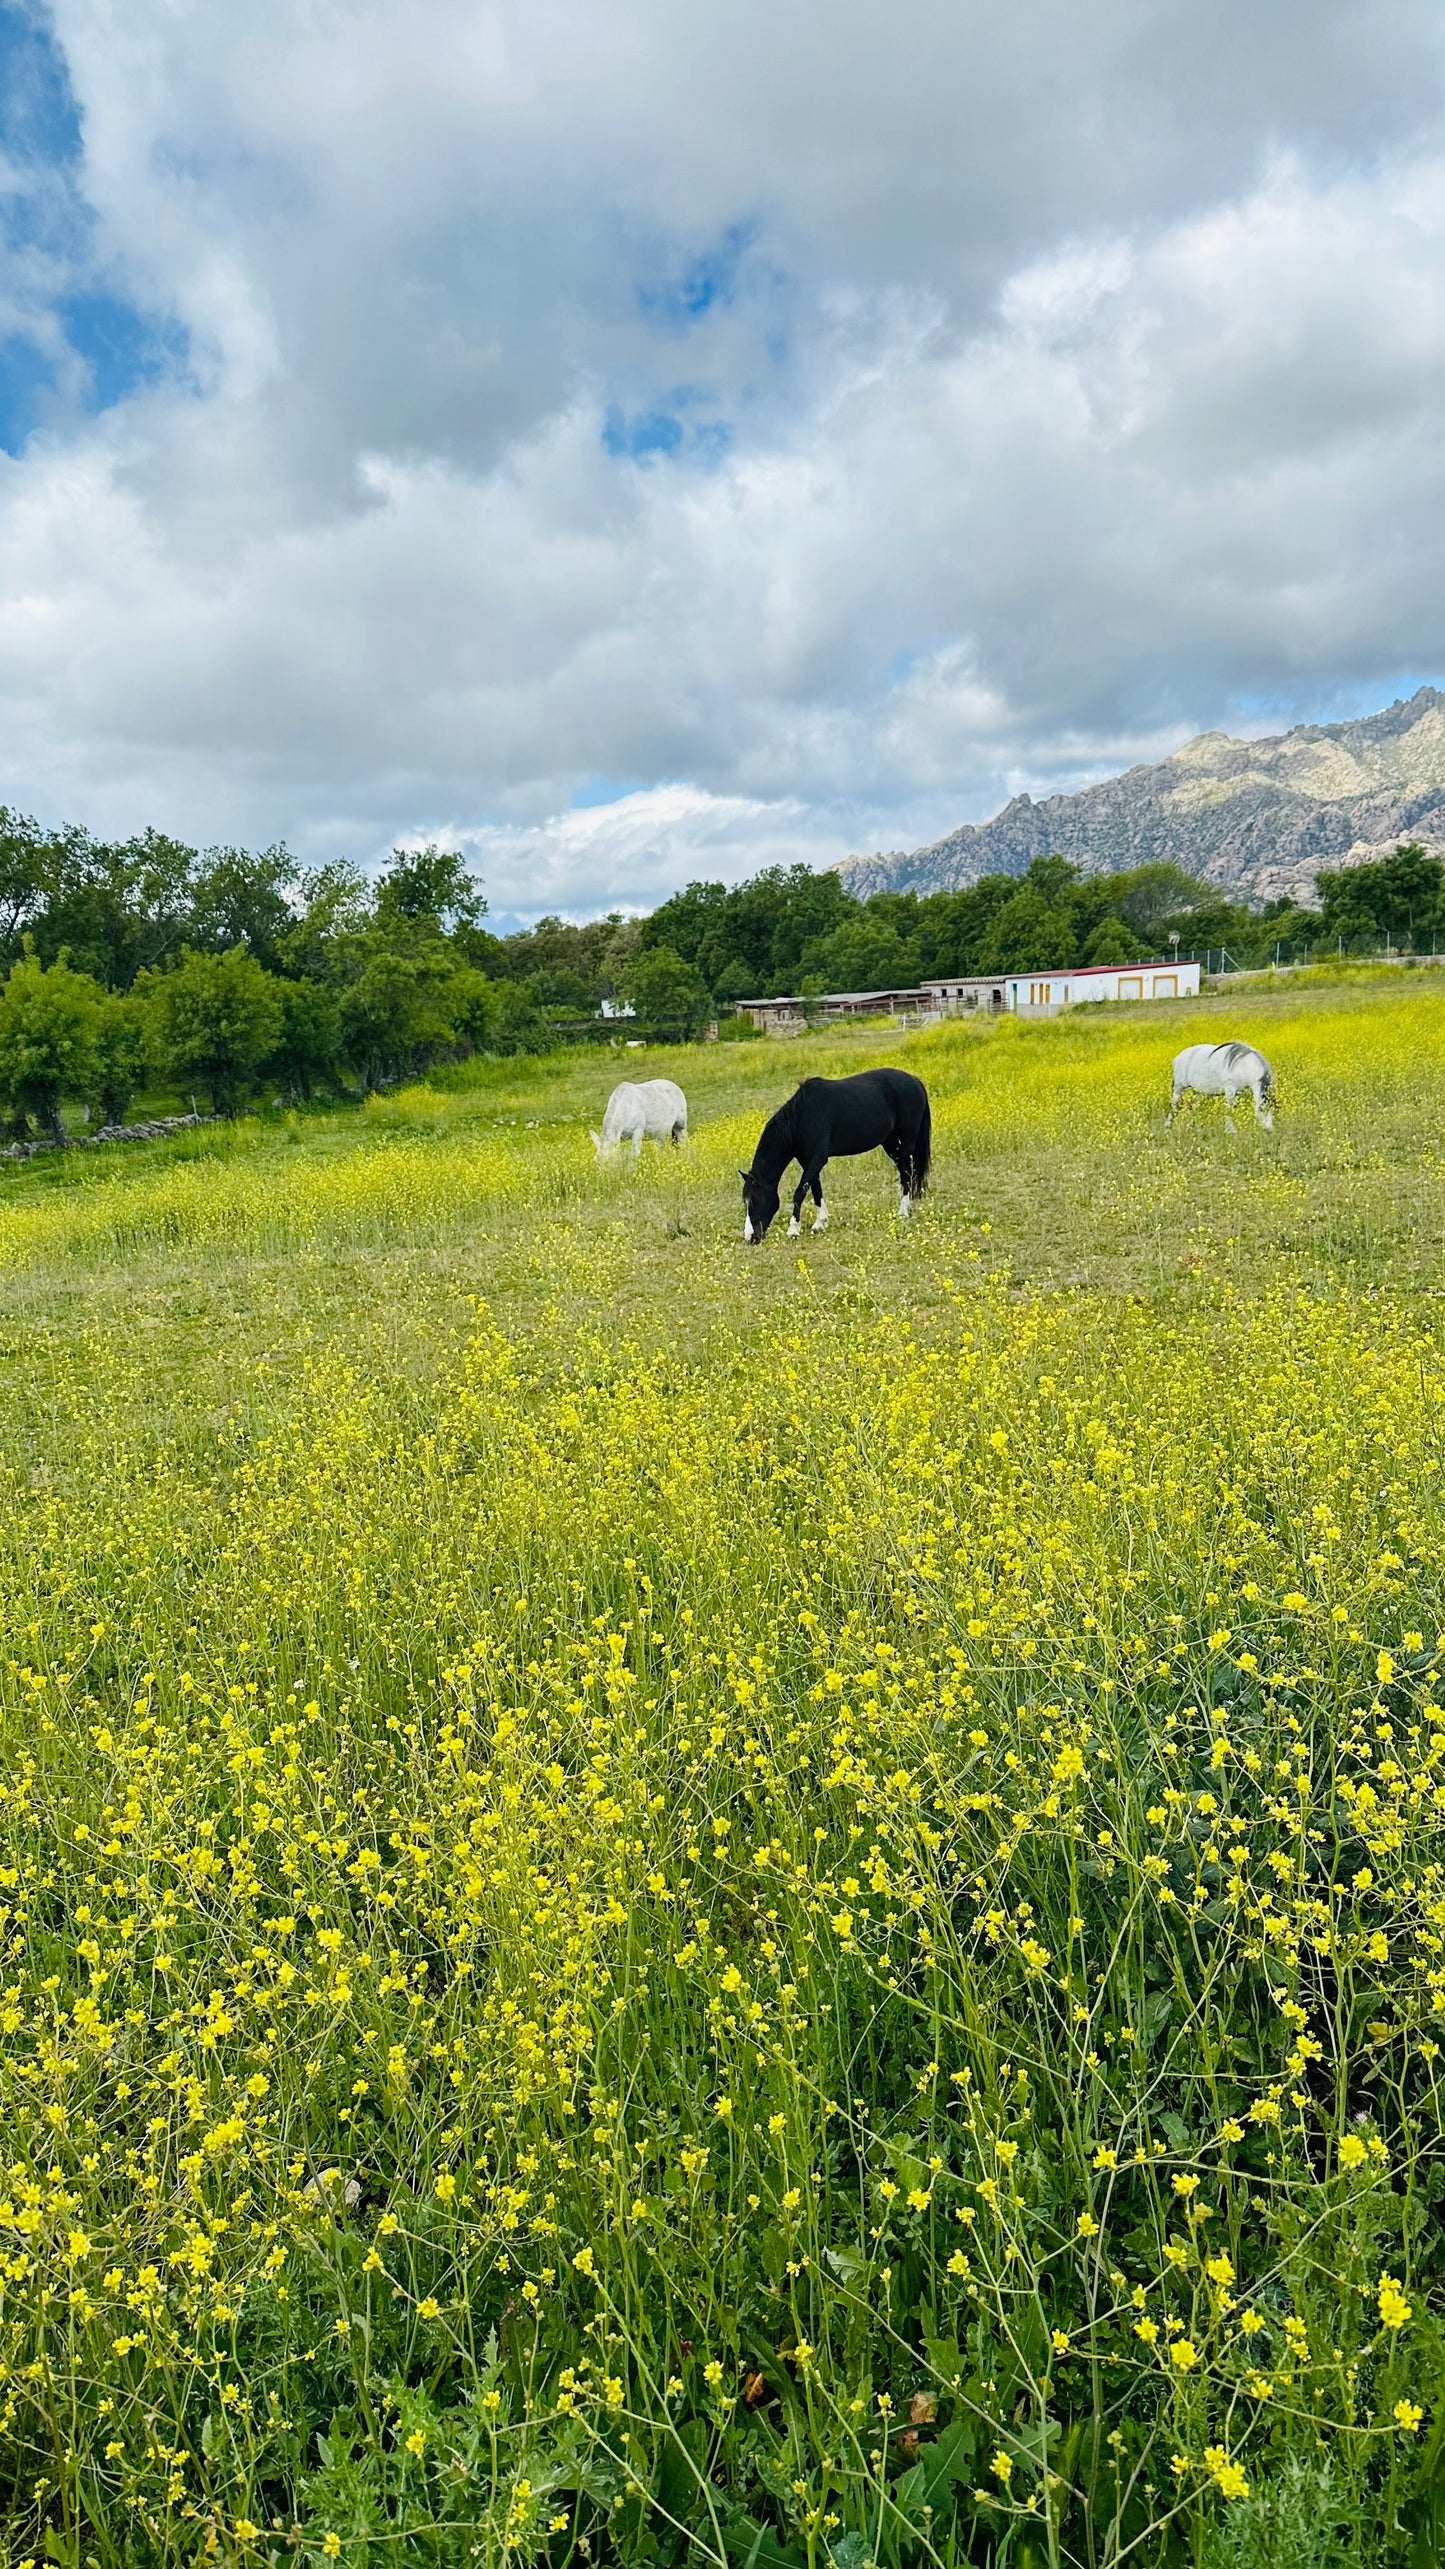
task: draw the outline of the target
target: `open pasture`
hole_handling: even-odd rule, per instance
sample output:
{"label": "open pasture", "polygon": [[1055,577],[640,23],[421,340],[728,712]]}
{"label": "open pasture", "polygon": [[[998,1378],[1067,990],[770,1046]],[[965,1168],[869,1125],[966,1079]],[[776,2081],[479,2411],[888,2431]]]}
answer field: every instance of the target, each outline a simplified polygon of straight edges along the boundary
{"label": "open pasture", "polygon": [[[1199,2562],[1435,2561],[1445,2543],[1441,2048],[1445,2043],[1444,1006],[1424,977],[1365,978],[1061,1021],[468,1067],[351,1113],[258,1121],[0,1178],[0,2079],[0,2558],[152,2569],[171,2562],[604,2563],[761,2569]],[[880,1158],[833,1164],[826,1235],[743,1245],[737,1170],[795,1081],[884,1059],[918,1072],[933,1096],[934,1188],[906,1227]],[[1260,1044],[1279,1082],[1275,1131],[1193,1100],[1165,1130],[1172,1053],[1230,1032]],[[679,1077],[691,1112],[687,1149],[599,1163],[588,1135],[619,1068]]]}

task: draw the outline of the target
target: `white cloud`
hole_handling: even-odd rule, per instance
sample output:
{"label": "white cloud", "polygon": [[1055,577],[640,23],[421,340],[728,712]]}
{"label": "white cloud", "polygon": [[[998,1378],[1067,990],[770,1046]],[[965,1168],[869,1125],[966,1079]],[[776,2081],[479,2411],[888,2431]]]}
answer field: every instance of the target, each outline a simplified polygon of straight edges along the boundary
{"label": "white cloud", "polygon": [[613,907],[633,911],[654,906],[686,879],[735,881],[764,865],[830,865],[847,853],[847,842],[801,803],[715,795],[675,783],[626,794],[605,805],[576,809],[531,826],[497,825],[470,830],[439,829],[438,839],[463,851],[486,887],[491,911],[500,920],[545,914],[590,915]]}
{"label": "white cloud", "polygon": [[[449,834],[476,851],[499,908],[650,902],[690,873],[917,842],[1004,798],[1159,751],[1263,695],[1306,712],[1437,667],[1445,504],[1445,187],[1430,14],[1408,0],[1334,0],[1259,14],[1223,0],[1202,46],[1197,11],[1116,0],[1086,12],[1045,0],[963,24],[950,0],[663,6],[661,0],[445,0],[223,10],[216,0],[57,0],[55,17],[84,117],[86,186],[112,270],[190,331],[190,372],[90,420],[76,412],[0,468],[0,798],[118,831],[144,824],[372,856],[403,835]],[[598,811],[568,808],[601,780],[641,787]]]}

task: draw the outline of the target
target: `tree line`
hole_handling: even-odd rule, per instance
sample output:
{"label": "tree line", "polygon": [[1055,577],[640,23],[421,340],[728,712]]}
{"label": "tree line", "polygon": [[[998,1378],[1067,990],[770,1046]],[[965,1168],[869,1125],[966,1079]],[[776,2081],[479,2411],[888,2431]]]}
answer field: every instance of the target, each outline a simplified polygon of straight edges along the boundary
{"label": "tree line", "polygon": [[537,1051],[591,1029],[610,1011],[627,1011],[647,1030],[684,1038],[739,998],[905,987],[926,979],[1138,961],[1166,952],[1174,937],[1186,958],[1222,948],[1236,965],[1315,952],[1445,942],[1445,867],[1415,846],[1372,864],[1321,872],[1319,909],[1233,904],[1167,862],[1090,876],[1056,855],[956,891],[851,896],[836,873],[774,866],[738,887],[695,881],[641,920],[614,913],[580,924],[552,917],[503,938],[486,928],[486,899],[457,854],[435,847],[399,852],[374,882],[346,862],[301,870],[284,848],[195,850],[153,831],[116,845],[75,830],[47,834],[34,822],[0,808],[0,1113],[15,1135],[62,1134],[62,1103],[79,1101],[101,1125],[122,1122],[136,1095],[157,1082],[229,1115],[268,1086],[293,1100],[373,1089],[469,1054]]}

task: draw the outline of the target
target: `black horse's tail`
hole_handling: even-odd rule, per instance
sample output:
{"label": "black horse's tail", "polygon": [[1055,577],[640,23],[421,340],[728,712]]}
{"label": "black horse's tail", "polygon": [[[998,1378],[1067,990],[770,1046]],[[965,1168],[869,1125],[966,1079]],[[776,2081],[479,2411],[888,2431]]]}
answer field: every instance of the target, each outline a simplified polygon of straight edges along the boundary
{"label": "black horse's tail", "polygon": [[925,1090],[920,1124],[913,1145],[913,1172],[912,1195],[921,1195],[927,1188],[931,1166],[931,1107]]}

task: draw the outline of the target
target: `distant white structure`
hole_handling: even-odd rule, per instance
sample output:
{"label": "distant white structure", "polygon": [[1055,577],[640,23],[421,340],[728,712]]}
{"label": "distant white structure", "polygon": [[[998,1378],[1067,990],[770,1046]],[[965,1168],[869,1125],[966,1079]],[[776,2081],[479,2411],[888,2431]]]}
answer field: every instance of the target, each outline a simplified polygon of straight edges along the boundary
{"label": "distant white structure", "polygon": [[1070,1005],[1093,1002],[1166,1000],[1199,995],[1202,970],[1198,961],[1177,961],[1090,967],[1046,973],[960,977],[931,981],[913,988],[737,1001],[736,1014],[749,1017],[765,1035],[800,1035],[809,1024],[837,1022],[851,1017],[880,1016],[923,1024],[959,1014],[1050,1013]]}
{"label": "distant white structure", "polygon": [[956,978],[945,981],[934,981],[923,985],[940,1013],[951,1014],[976,1012],[995,1013],[1004,1011],[1008,1005],[1005,978],[999,975]]}
{"label": "distant white structure", "polygon": [[1006,1009],[1016,1013],[1039,1013],[1081,1003],[1171,1000],[1199,995],[1202,970],[1198,961],[1177,961],[1082,968],[1074,970],[1007,976],[1004,981]]}
{"label": "distant white structure", "polygon": [[818,995],[813,997],[789,996],[735,1002],[735,1013],[749,1018],[766,1035],[790,1035],[804,1032],[809,1022],[830,1023],[857,1017],[886,1017],[904,1019],[929,1019],[943,1012],[930,986]]}

